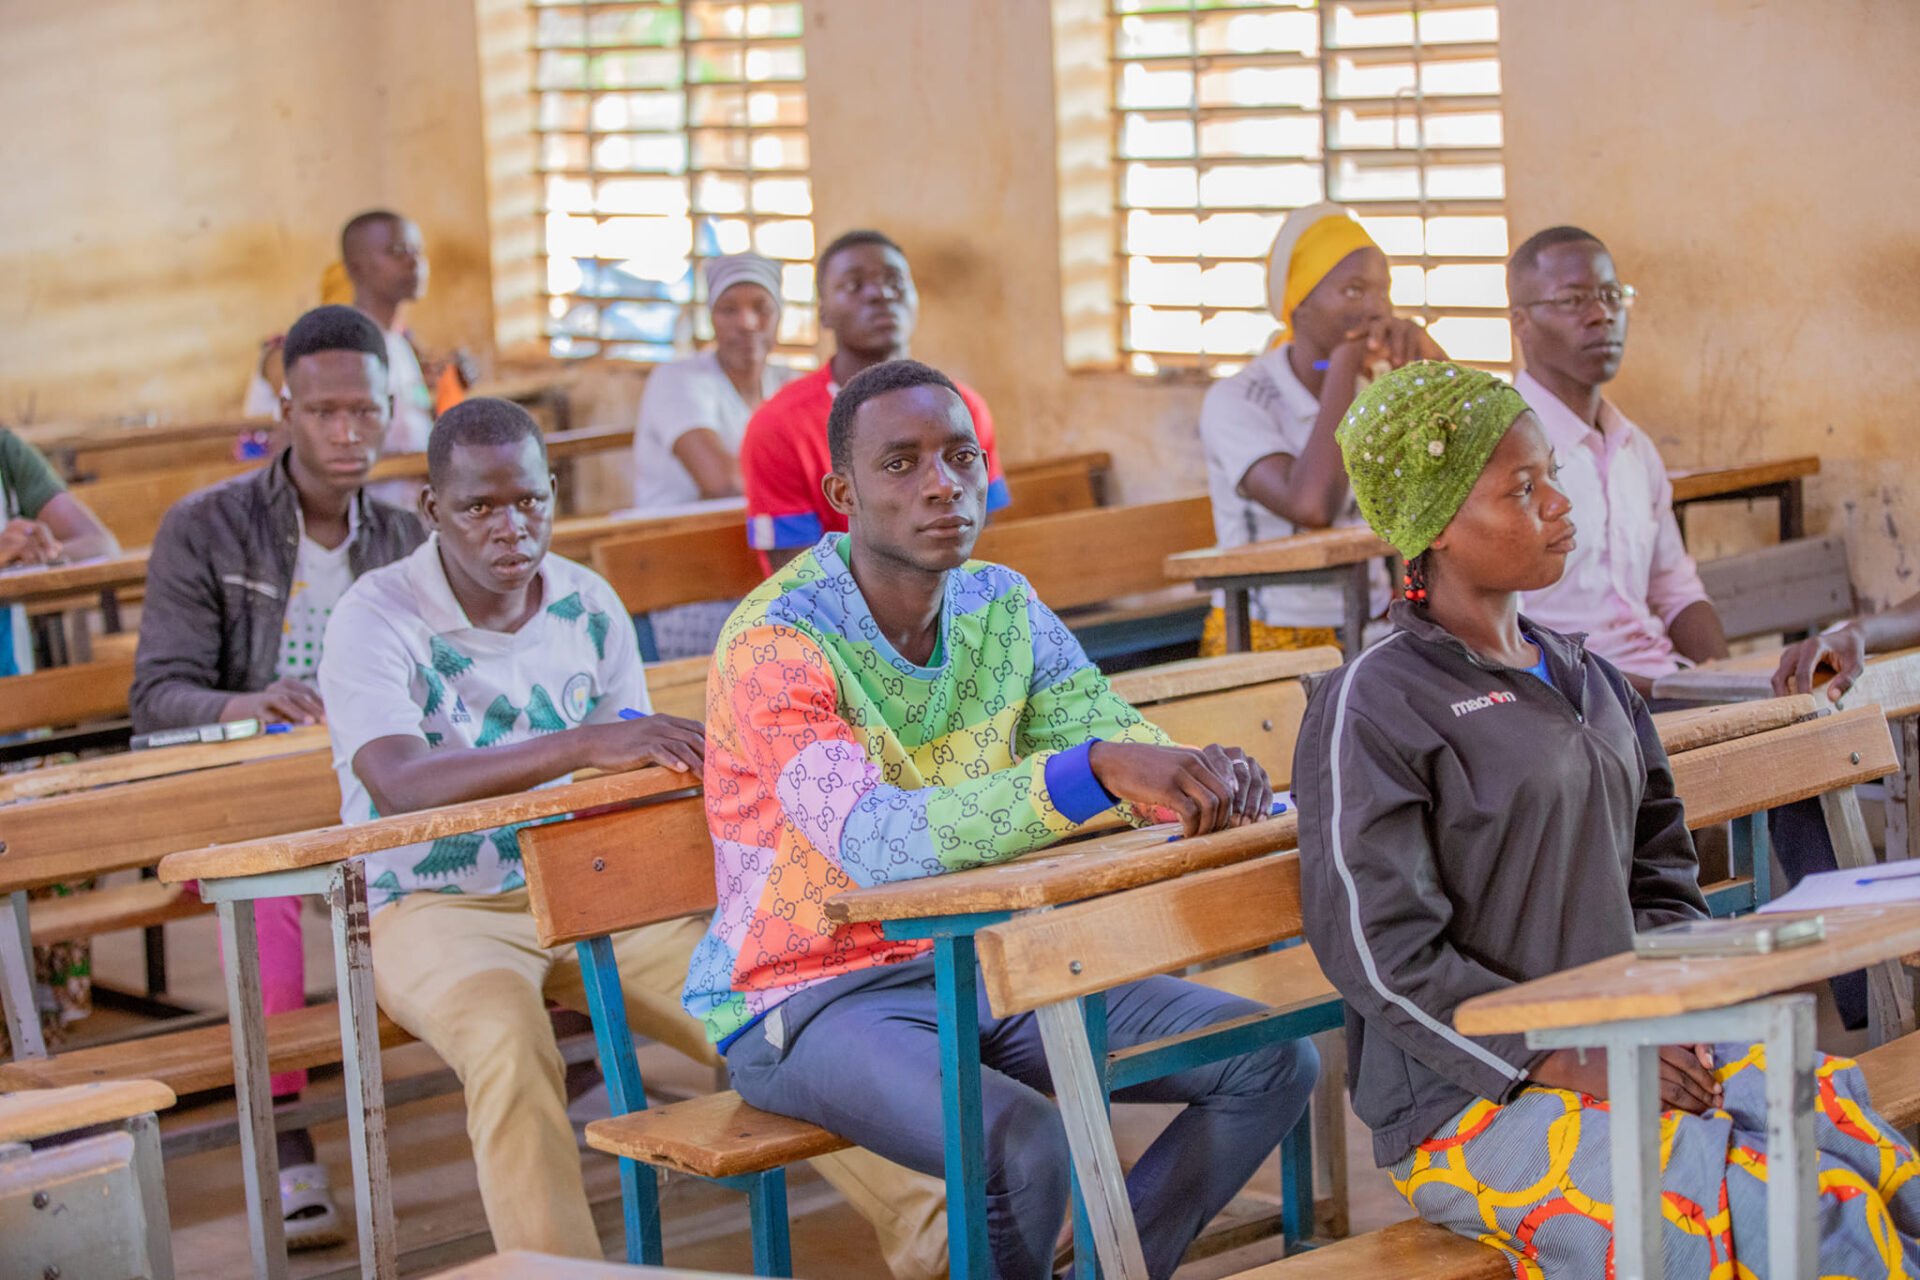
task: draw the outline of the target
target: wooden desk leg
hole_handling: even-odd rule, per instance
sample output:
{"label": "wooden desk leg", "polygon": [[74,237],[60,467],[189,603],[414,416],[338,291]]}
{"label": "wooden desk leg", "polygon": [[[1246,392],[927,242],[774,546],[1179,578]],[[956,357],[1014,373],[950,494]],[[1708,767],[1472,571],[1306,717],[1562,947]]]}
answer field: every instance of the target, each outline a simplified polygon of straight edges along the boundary
{"label": "wooden desk leg", "polygon": [[1111,1280],[1147,1280],[1148,1273],[1125,1185],[1125,1177],[1109,1124],[1106,1101],[1077,999],[1042,1006],[1035,1011],[1055,1092],[1069,1143],[1072,1161],[1103,1275]]}
{"label": "wooden desk leg", "polygon": [[1224,588],[1223,593],[1226,649],[1228,653],[1243,653],[1252,651],[1250,604],[1250,591],[1246,586]]}
{"label": "wooden desk leg", "polygon": [[362,1276],[389,1280],[398,1276],[398,1251],[390,1180],[382,1067],[370,951],[369,914],[363,863],[352,859],[334,868],[327,891],[332,924],[342,1038],[343,1062]]}
{"label": "wooden desk leg", "polygon": [[1321,1071],[1310,1106],[1314,1130],[1315,1180],[1326,1190],[1325,1200],[1315,1200],[1314,1233],[1329,1239],[1344,1239],[1350,1232],[1348,1176],[1348,1152],[1345,1119],[1345,1094],[1347,1070],[1346,1040],[1344,1028],[1318,1034],[1312,1038],[1320,1056]]}
{"label": "wooden desk leg", "polygon": [[[1914,1029],[1912,988],[1898,959],[1892,959],[1868,968],[1869,1044],[1875,1048]],[[1843,870],[1873,867],[1877,865],[1866,831],[1856,790],[1850,787],[1821,795],[1820,801],[1838,867]]]}
{"label": "wooden desk leg", "polygon": [[1345,601],[1344,624],[1341,640],[1343,656],[1349,663],[1359,656],[1364,648],[1364,629],[1370,610],[1370,565],[1364,562],[1348,567],[1345,575],[1344,592]]}
{"label": "wooden desk leg", "polygon": [[157,1117],[152,1112],[129,1118],[123,1127],[133,1141],[132,1167],[139,1188],[147,1239],[146,1243],[151,1280],[173,1280],[170,1216],[165,1192],[163,1166]]}
{"label": "wooden desk leg", "polygon": [[1888,860],[1920,857],[1920,717],[1906,717],[1892,722],[1902,770],[1887,778],[1888,795],[1886,821],[1886,856]]}
{"label": "wooden desk leg", "polygon": [[47,1050],[40,1023],[33,983],[33,952],[30,939],[29,898],[23,889],[8,894],[5,919],[0,921],[0,1004],[4,1009],[10,1045],[14,1059],[47,1057]]}
{"label": "wooden desk leg", "polygon": [[220,900],[218,910],[235,1066],[235,1087],[247,1208],[249,1243],[255,1276],[262,1280],[286,1280],[288,1265],[278,1183],[279,1171],[269,1073],[253,900]]}
{"label": "wooden desk leg", "polygon": [[1798,539],[1804,536],[1804,485],[1802,479],[1795,479],[1787,482],[1781,489],[1778,503],[1779,535],[1782,542]]}

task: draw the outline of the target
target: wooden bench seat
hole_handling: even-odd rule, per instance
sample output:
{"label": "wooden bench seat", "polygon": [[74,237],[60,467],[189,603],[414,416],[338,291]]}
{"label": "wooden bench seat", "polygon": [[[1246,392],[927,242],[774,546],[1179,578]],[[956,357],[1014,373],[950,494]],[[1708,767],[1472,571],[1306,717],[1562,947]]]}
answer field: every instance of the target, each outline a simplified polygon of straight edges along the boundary
{"label": "wooden bench seat", "polygon": [[1303,944],[1268,952],[1189,975],[1189,981],[1260,1003],[1282,1013],[1319,1006],[1341,997],[1322,971],[1309,945]]}
{"label": "wooden bench seat", "polygon": [[[180,1096],[233,1085],[232,1037],[228,1025],[221,1024],[59,1053],[52,1057],[20,1059],[0,1065],[0,1091],[64,1087],[135,1077],[160,1081]],[[266,1021],[271,1071],[278,1073],[338,1062],[341,1055],[339,1012],[336,1004],[327,1003],[269,1016]],[[386,1048],[412,1041],[412,1037],[382,1013],[379,1020],[381,1045]]]}
{"label": "wooden bench seat", "polygon": [[605,1153],[712,1179],[757,1173],[851,1147],[848,1141],[807,1122],[762,1111],[744,1102],[736,1092],[727,1091],[591,1122],[586,1129],[587,1145]]}
{"label": "wooden bench seat", "polygon": [[118,931],[149,927],[213,912],[213,908],[184,886],[164,884],[155,880],[144,880],[131,884],[92,890],[68,896],[41,899],[30,903],[30,938],[35,947],[88,938]]}

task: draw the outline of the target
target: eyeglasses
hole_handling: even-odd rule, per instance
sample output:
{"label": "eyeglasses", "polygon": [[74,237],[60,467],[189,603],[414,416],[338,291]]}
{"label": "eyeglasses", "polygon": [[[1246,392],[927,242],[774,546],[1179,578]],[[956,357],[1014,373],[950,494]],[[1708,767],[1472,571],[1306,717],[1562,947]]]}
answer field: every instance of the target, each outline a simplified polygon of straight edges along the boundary
{"label": "eyeglasses", "polygon": [[1526,308],[1549,306],[1567,316],[1583,314],[1597,301],[1609,312],[1616,313],[1632,309],[1637,299],[1637,291],[1632,285],[1621,284],[1603,286],[1593,289],[1573,290],[1553,297],[1516,304]]}

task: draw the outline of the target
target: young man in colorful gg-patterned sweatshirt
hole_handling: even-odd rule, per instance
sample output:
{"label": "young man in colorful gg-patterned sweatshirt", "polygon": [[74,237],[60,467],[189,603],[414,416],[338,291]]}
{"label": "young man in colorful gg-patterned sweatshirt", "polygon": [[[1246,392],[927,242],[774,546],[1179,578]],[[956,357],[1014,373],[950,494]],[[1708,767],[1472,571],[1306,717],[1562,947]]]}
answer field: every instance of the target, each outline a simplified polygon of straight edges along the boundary
{"label": "young man in colorful gg-patterned sweatshirt", "polygon": [[[811,1121],[893,1161],[930,1174],[943,1169],[938,1050],[930,943],[887,942],[872,925],[836,926],[823,913],[827,898],[850,887],[935,875],[1010,859],[1050,844],[1117,806],[1177,814],[1189,835],[1264,818],[1272,792],[1263,770],[1235,748],[1177,748],[1110,689],[1069,633],[1016,572],[967,559],[985,518],[988,472],[965,403],[948,377],[909,360],[864,370],[840,390],[828,425],[833,469],[822,486],[851,531],[827,536],[748,597],[723,631],[709,684],[706,797],[716,852],[719,908],[689,972],[685,1002],[727,1057],[737,1090],[755,1106]],[[1119,1099],[1189,1104],[1135,1167],[1128,1182],[1151,1274],[1168,1277],[1198,1230],[1231,1198],[1304,1110],[1318,1065],[1310,1044],[1286,1044],[1124,1091]],[[996,1019],[981,1003],[989,1247],[1000,1277],[1047,1275],[1068,1205],[1068,1150],[1032,1016]],[[1109,994],[1112,1045],[1134,1044],[1256,1011],[1253,1003],[1171,978],[1148,979]]]}

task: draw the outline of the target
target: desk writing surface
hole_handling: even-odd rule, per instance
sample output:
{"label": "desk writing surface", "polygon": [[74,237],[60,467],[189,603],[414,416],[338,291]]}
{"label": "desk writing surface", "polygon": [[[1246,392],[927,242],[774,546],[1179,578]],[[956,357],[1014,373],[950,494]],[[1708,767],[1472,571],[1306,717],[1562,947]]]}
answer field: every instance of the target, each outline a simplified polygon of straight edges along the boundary
{"label": "desk writing surface", "polygon": [[[1781,650],[1775,649],[1712,661],[1655,680],[1654,697],[1703,702],[1731,702],[1772,697],[1771,678],[1779,663]],[[1878,703],[1890,719],[1920,714],[1920,648],[1872,656],[1861,676],[1837,704],[1842,709]],[[1824,683],[1831,673],[1821,670],[1819,701],[1826,706]]]}
{"label": "desk writing surface", "polygon": [[656,533],[691,532],[713,529],[735,529],[744,541],[744,500],[724,499],[711,504],[696,504],[688,510],[664,514],[657,513],[619,512],[606,515],[571,517],[555,521],[550,549],[555,553],[584,562],[589,560],[594,543],[607,539]]}
{"label": "desk writing surface", "polygon": [[[549,461],[554,461],[599,452],[630,448],[636,428],[630,426],[584,428],[548,433],[544,436]],[[424,479],[427,473],[427,456],[423,451],[387,455],[376,463],[369,476],[372,481],[399,479]]]}
{"label": "desk writing surface", "polygon": [[1726,467],[1706,467],[1670,469],[1668,475],[1673,491],[1673,500],[1676,504],[1738,494],[1744,490],[1802,479],[1820,473],[1820,458],[1813,456],[1801,456]]}
{"label": "desk writing surface", "polygon": [[1656,713],[1653,718],[1662,743],[1670,756],[1787,726],[1814,717],[1819,707],[1812,696],[1803,694],[1723,705],[1713,705]]}
{"label": "desk writing surface", "polygon": [[[276,756],[330,751],[328,733],[324,726],[299,726],[284,734],[262,735],[236,740],[121,753],[0,776],[0,805],[27,798],[43,798],[161,777],[216,768]],[[111,793],[101,798],[111,804]]]}
{"label": "desk writing surface", "polygon": [[1349,566],[1393,554],[1392,548],[1365,526],[1352,526],[1319,530],[1230,548],[1216,547],[1168,555],[1163,566],[1168,577],[1184,581],[1294,573]]}
{"label": "desk writing surface", "polygon": [[[1474,998],[1457,1008],[1454,1023],[1466,1035],[1489,1035],[1669,1016],[1724,1007],[1780,993],[1920,950],[1920,903],[1822,911],[1827,937],[1815,944],[1759,956],[1643,959],[1628,952]],[[1768,919],[1782,923],[1800,917],[1784,912]]]}
{"label": "desk writing surface", "polygon": [[648,767],[626,772],[602,774],[583,781],[377,819],[170,854],[160,862],[160,879],[170,884],[196,879],[223,879],[322,866],[365,854],[431,840],[661,795],[699,786],[698,776],[662,768]]}
{"label": "desk writing surface", "polygon": [[0,570],[0,604],[14,604],[137,586],[144,583],[149,553],[147,548],[138,548],[108,557],[100,557],[71,563]]}
{"label": "desk writing surface", "polygon": [[562,1257],[528,1251],[515,1250],[474,1261],[434,1275],[428,1280],[738,1280],[742,1278],[713,1273]]}
{"label": "desk writing surface", "polygon": [[1005,863],[965,871],[845,891],[828,900],[824,911],[835,922],[852,923],[1032,909],[1114,892],[1295,847],[1297,843],[1297,818],[1292,812],[1264,822],[1198,837],[1168,841],[1179,829],[1169,825],[1119,831],[1077,843],[1040,850]]}
{"label": "desk writing surface", "polygon": [[150,425],[102,423],[90,424],[43,424],[14,427],[14,433],[44,453],[65,450],[93,453],[112,451],[116,449],[162,444],[185,443],[238,437],[242,432],[276,430],[280,424],[272,418],[235,418],[195,422],[161,423]]}

